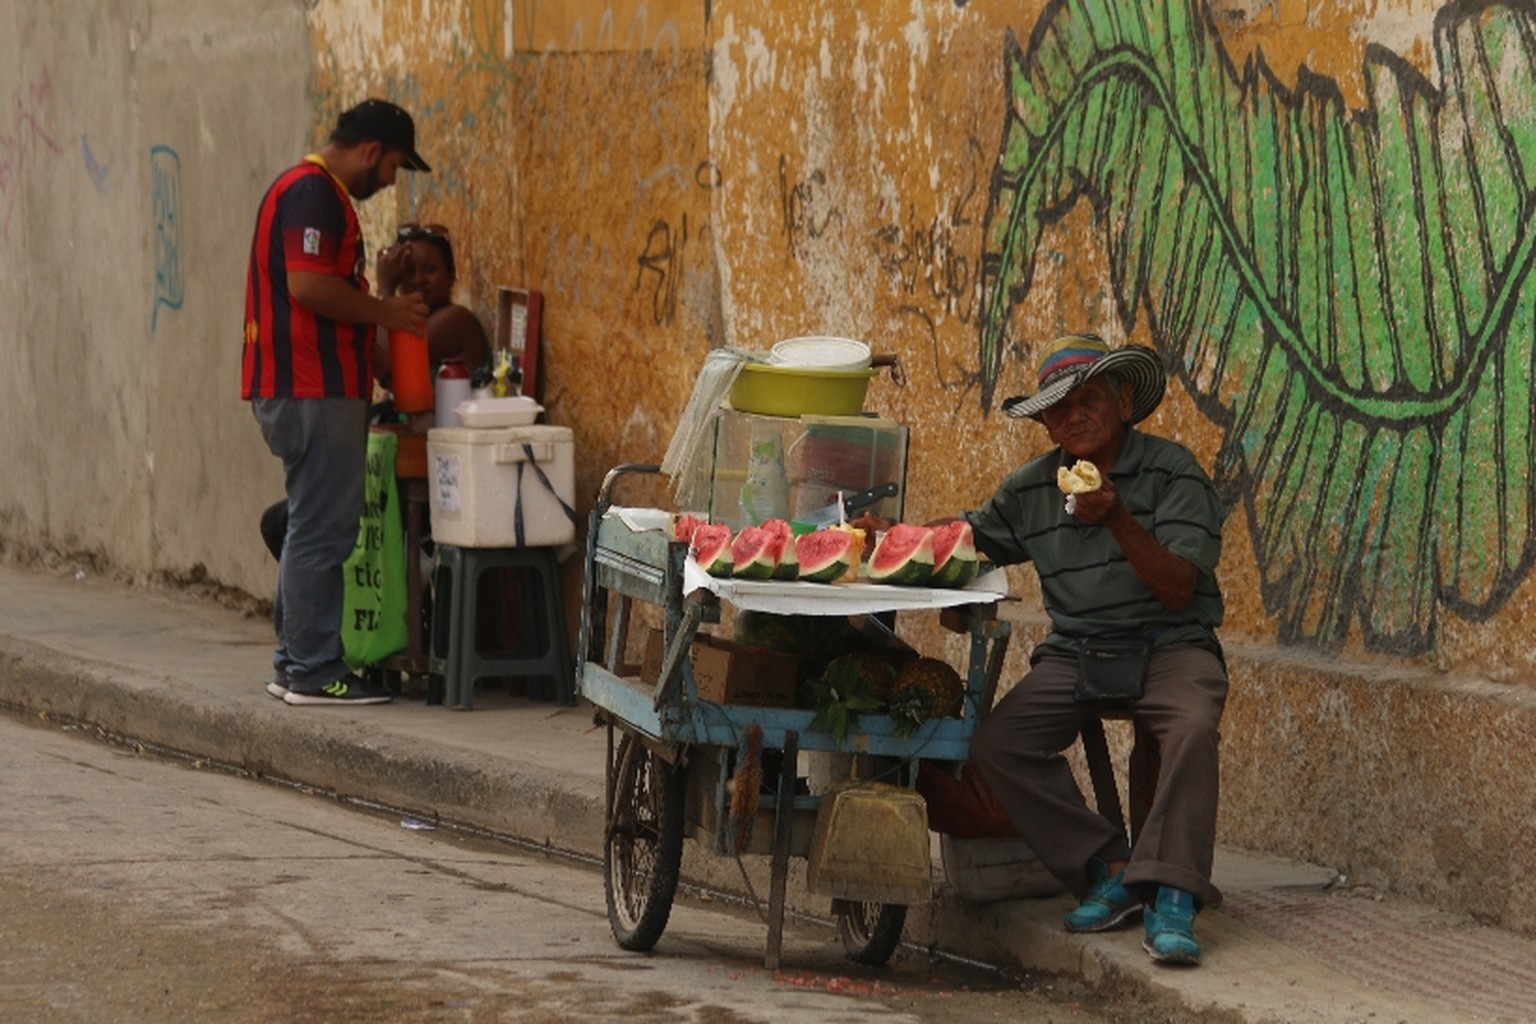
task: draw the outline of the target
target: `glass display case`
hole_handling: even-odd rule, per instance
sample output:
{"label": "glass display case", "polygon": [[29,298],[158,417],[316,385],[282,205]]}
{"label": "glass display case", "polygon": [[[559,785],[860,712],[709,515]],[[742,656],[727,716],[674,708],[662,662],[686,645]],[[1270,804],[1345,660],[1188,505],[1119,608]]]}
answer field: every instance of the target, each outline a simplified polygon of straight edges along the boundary
{"label": "glass display case", "polygon": [[890,420],[872,416],[832,416],[774,417],[721,408],[715,413],[712,458],[706,461],[708,506],[705,510],[713,521],[729,524],[734,529],[775,517],[810,525],[825,525],[816,519],[837,501],[840,492],[847,497],[891,483],[895,490],[866,509],[893,522],[901,520],[904,504],[908,428]]}

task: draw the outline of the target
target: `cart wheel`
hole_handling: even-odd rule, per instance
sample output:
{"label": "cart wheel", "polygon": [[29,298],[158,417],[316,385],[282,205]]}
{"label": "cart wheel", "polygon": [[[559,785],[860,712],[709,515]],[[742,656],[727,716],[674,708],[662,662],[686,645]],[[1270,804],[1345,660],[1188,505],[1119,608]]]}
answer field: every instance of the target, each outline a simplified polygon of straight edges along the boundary
{"label": "cart wheel", "polygon": [[681,767],[664,762],[631,735],[625,735],[620,743],[614,787],[614,805],[604,847],[605,892],[611,929],[619,946],[628,951],[647,951],[655,945],[667,924],[679,877],[683,841],[685,777]]}
{"label": "cart wheel", "polygon": [[838,930],[848,958],[854,962],[870,966],[883,966],[899,944],[907,911],[906,905],[874,903],[838,899],[833,901],[833,911],[836,917]]}

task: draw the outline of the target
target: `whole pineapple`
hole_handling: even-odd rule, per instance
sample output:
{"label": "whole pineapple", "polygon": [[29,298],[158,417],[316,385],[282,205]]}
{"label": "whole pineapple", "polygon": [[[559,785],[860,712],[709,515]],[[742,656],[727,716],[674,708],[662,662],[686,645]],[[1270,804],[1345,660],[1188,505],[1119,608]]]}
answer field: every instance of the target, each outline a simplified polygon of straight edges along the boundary
{"label": "whole pineapple", "polygon": [[874,654],[861,651],[853,651],[836,656],[828,665],[824,673],[824,680],[830,685],[838,688],[845,692],[864,692],[883,704],[888,701],[897,673],[895,668],[888,662]]}
{"label": "whole pineapple", "polygon": [[854,726],[860,713],[877,711],[883,706],[895,676],[895,669],[874,655],[863,652],[849,652],[832,659],[813,691],[812,704],[818,711],[810,727],[830,732],[840,743]]}
{"label": "whole pineapple", "polygon": [[948,662],[928,657],[920,657],[900,670],[889,692],[890,715],[896,722],[896,735],[906,737],[930,718],[952,716],[960,713],[964,692],[964,684],[956,670]]}

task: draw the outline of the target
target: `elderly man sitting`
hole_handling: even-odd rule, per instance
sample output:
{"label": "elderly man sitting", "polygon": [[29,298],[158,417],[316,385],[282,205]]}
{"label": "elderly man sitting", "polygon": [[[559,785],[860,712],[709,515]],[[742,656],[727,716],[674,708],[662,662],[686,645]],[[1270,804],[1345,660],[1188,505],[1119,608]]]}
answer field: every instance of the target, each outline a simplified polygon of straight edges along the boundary
{"label": "elderly man sitting", "polygon": [[[983,508],[967,513],[979,550],[999,564],[1033,562],[1053,630],[1032,655],[1031,668],[981,723],[971,745],[971,760],[1021,835],[1053,874],[1086,898],[1064,918],[1068,930],[1092,933],[1113,928],[1144,912],[1145,948],[1156,962],[1197,964],[1201,953],[1192,931],[1197,910],[1220,899],[1210,881],[1218,797],[1218,730],[1229,682],[1214,631],[1224,616],[1216,575],[1225,510],[1208,477],[1187,448],[1134,429],[1161,403],[1166,374],[1154,352],[1136,345],[1113,349],[1094,335],[1073,335],[1053,342],[1040,362],[1038,393],[1003,403],[1008,415],[1038,419],[1056,447],[1012,472]],[[1062,754],[1107,700],[1116,700],[1157,743],[1160,758],[1155,797],[1135,843],[1087,805]],[[1058,474],[1082,460],[1096,469],[1101,484],[1064,500]],[[1129,686],[1132,694],[1099,698],[1079,690],[1100,675],[1111,688]]]}

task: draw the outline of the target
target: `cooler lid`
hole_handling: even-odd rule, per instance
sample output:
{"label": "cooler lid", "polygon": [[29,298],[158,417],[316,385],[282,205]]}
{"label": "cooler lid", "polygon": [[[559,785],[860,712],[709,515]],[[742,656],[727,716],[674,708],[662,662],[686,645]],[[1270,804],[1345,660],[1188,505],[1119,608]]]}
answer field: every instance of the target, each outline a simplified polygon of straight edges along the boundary
{"label": "cooler lid", "polygon": [[444,427],[430,429],[427,436],[429,444],[482,445],[500,445],[522,441],[535,441],[555,443],[570,442],[574,438],[571,427],[543,424],[493,428]]}

